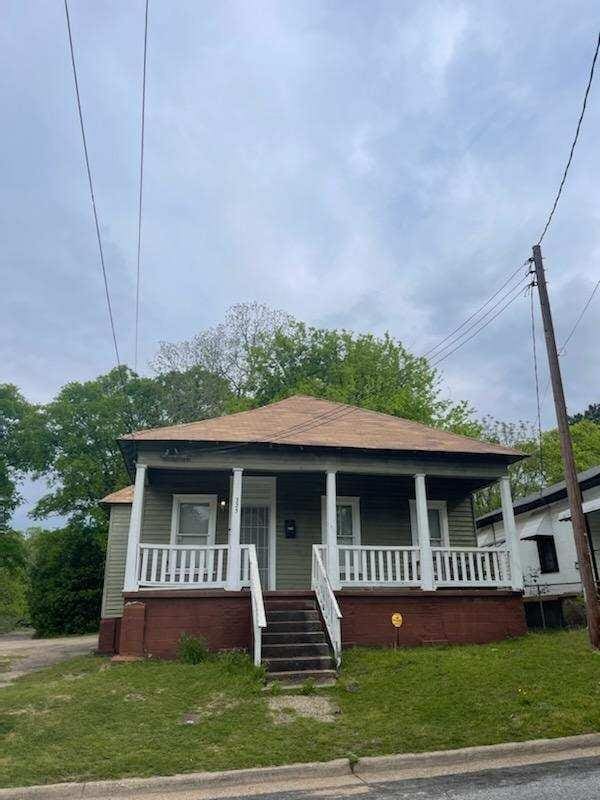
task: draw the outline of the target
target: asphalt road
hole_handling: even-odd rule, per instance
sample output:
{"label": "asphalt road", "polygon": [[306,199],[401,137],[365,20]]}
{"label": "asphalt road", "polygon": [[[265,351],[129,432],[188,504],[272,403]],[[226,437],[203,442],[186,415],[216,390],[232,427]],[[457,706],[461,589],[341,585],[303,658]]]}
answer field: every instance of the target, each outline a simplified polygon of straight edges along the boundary
{"label": "asphalt road", "polygon": [[354,783],[346,787],[315,789],[306,792],[300,791],[253,795],[245,794],[238,797],[248,800],[254,796],[263,800],[339,800],[347,798],[354,800],[406,800],[521,800],[600,800],[600,757],[588,758],[464,774],[386,783]]}

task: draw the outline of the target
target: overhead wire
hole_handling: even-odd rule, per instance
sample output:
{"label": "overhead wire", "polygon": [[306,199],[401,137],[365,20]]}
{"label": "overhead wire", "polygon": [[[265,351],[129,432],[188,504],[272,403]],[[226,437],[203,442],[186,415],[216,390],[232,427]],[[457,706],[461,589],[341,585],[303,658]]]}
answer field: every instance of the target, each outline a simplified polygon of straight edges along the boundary
{"label": "overhead wire", "polygon": [[430,360],[434,361],[445,355],[446,351],[452,348],[469,334],[475,328],[482,323],[517,289],[523,285],[526,276],[524,275],[515,283],[483,314],[474,321],[461,333],[452,339],[432,356]]}
{"label": "overhead wire", "polygon": [[428,350],[423,353],[423,357],[427,357],[442,346],[446,341],[452,337],[476,317],[488,306],[490,302],[496,298],[522,269],[528,264],[528,260],[518,266],[508,277],[504,283],[475,311],[459,325],[436,344]]}
{"label": "overhead wire", "polygon": [[64,0],[65,11],[71,60],[74,80],[76,100],[82,138],[85,164],[87,173],[90,194],[97,239],[107,307],[115,354],[117,369],[121,364],[113,313],[108,280],[96,203],[86,137],[76,64],[68,3],[68,0]]}
{"label": "overhead wire", "polygon": [[149,0],[146,0],[145,9],[144,41],[143,52],[142,98],[141,111],[140,169],[139,178],[138,223],[137,252],[136,293],[134,351],[134,370],[137,370],[139,339],[140,315],[141,257],[142,213],[143,191],[144,157],[145,123],[146,89],[147,54]]}
{"label": "overhead wire", "polygon": [[521,284],[517,288],[518,290],[497,312],[478,328],[469,336],[447,353],[439,358],[433,360],[430,366],[434,368],[451,356],[479,334],[510,307],[519,297],[521,297],[528,288],[527,285],[524,290]]}
{"label": "overhead wire", "polygon": [[358,408],[351,406],[349,407],[344,405],[340,408],[335,408],[319,414],[304,422],[293,425],[286,428],[282,429],[269,438],[268,442],[262,442],[258,439],[248,441],[205,448],[203,454],[221,453],[240,450],[253,445],[265,443],[266,444],[285,444],[281,440],[288,437],[308,432],[313,429],[340,419],[350,415],[358,411]]}
{"label": "overhead wire", "polygon": [[582,107],[578,121],[574,138],[570,150],[569,155],[559,186],[556,196],[549,215],[541,235],[537,243],[540,246],[551,223],[563,190],[579,136],[586,109],[589,94],[593,81],[594,73],[600,47],[600,32],[599,32],[595,50],[591,65],[590,72],[583,100]]}

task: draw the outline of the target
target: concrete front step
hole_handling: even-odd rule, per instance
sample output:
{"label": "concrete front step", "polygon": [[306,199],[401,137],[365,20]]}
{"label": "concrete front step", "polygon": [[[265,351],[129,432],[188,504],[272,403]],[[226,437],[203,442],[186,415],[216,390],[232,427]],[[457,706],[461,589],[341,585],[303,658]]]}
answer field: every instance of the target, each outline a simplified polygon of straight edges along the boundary
{"label": "concrete front step", "polygon": [[267,625],[268,625],[272,622],[285,622],[304,621],[319,622],[319,616],[316,610],[270,610],[266,609]]}
{"label": "concrete front step", "polygon": [[288,671],[296,672],[329,669],[333,669],[335,665],[333,659],[329,656],[299,656],[287,658],[288,657],[267,657],[262,660],[269,673]]}
{"label": "concrete front step", "polygon": [[309,599],[305,600],[289,598],[291,599],[274,599],[272,600],[266,599],[264,603],[266,611],[310,610],[315,611],[317,610],[315,601]]}
{"label": "concrete front step", "polygon": [[278,683],[284,687],[289,686],[297,686],[302,684],[308,680],[312,681],[315,685],[328,686],[334,685],[337,675],[335,670],[326,669],[322,670],[294,671],[286,671],[267,673],[267,688],[274,683]]}
{"label": "concrete front step", "polygon": [[322,630],[314,631],[289,631],[287,630],[276,632],[271,631],[267,629],[262,635],[262,641],[263,645],[302,644],[327,644],[327,640]]}
{"label": "concrete front step", "polygon": [[266,633],[309,633],[322,632],[322,625],[320,621],[307,621],[303,620],[297,621],[273,621],[267,620],[267,626]]}
{"label": "concrete front step", "polygon": [[327,643],[316,644],[312,643],[263,644],[262,649],[262,656],[264,659],[275,658],[292,658],[314,656],[330,657],[330,650]]}

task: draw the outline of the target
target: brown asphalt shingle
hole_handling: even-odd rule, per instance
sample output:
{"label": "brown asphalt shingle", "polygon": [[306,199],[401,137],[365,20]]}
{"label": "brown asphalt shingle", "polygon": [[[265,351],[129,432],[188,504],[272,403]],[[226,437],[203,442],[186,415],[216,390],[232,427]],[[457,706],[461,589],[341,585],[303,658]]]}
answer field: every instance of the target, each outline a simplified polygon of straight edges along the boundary
{"label": "brown asphalt shingle", "polygon": [[132,503],[134,486],[130,485],[107,495],[99,502],[106,504],[128,504]]}
{"label": "brown asphalt shingle", "polygon": [[515,458],[523,455],[514,449],[455,434],[398,417],[308,396],[296,395],[286,399],[249,411],[178,425],[140,431],[122,437],[123,441],[243,442],[401,451],[418,451],[489,455],[498,455]]}

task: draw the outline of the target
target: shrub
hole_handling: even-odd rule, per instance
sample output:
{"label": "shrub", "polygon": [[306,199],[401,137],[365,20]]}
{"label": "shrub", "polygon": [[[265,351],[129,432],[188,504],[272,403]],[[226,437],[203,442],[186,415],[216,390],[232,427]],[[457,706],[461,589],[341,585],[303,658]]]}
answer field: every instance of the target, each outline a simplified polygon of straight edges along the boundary
{"label": "shrub", "polygon": [[563,600],[563,617],[566,628],[577,628],[584,627],[587,623],[585,603],[583,597],[576,597]]}
{"label": "shrub", "polygon": [[100,616],[105,554],[105,537],[97,531],[74,525],[68,525],[64,528],[56,530],[38,530],[32,538],[28,598],[31,622],[38,636],[90,633],[98,629]]}
{"label": "shrub", "polygon": [[208,644],[204,637],[196,637],[183,632],[179,638],[178,653],[180,660],[188,664],[198,664],[206,660],[209,656]]}
{"label": "shrub", "polygon": [[21,534],[9,530],[0,532],[0,633],[9,631],[21,625],[26,624],[28,615],[26,598],[27,576],[27,556],[25,542]]}

